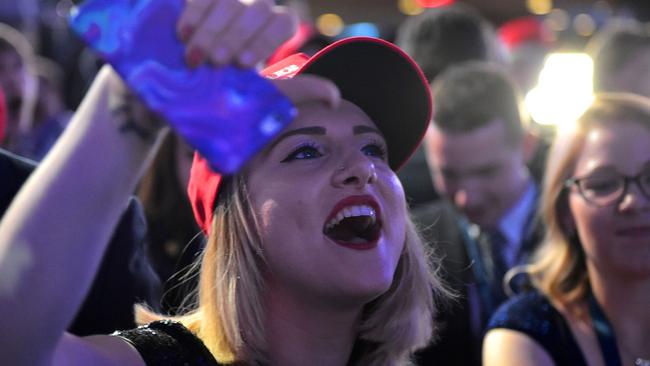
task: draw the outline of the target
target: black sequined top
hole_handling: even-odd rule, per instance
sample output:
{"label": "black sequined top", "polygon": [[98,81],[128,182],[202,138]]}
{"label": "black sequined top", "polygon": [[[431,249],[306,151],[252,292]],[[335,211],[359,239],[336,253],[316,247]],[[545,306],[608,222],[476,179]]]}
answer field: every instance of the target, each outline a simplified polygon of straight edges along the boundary
{"label": "black sequined top", "polygon": [[150,323],[131,330],[115,332],[112,335],[123,338],[134,346],[143,358],[147,366],[218,366],[220,365],[205,346],[202,341],[181,324],[177,322],[165,320]]}
{"label": "black sequined top", "polygon": [[488,330],[498,328],[510,329],[524,333],[541,345],[552,358],[557,366],[569,365],[574,366],[587,366],[587,363],[565,319],[544,296],[536,292],[531,292],[516,296],[499,307],[488,323]]}

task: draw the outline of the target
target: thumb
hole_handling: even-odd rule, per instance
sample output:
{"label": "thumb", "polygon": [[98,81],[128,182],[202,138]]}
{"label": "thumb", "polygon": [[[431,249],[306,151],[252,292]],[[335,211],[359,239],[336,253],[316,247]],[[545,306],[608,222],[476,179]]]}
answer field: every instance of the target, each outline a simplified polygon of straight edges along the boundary
{"label": "thumb", "polygon": [[313,75],[298,75],[290,79],[279,79],[271,80],[278,89],[284,94],[296,105],[311,102],[323,102],[334,108],[338,107],[341,98],[339,90],[335,84],[329,80]]}

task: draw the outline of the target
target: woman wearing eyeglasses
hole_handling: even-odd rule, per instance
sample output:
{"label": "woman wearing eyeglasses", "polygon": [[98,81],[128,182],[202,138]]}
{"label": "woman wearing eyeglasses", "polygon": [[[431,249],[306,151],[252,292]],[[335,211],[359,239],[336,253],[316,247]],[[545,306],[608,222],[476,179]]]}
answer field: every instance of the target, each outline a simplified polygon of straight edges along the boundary
{"label": "woman wearing eyeglasses", "polygon": [[547,235],[532,264],[525,268],[538,291],[519,295],[503,305],[491,319],[484,342],[483,357],[485,365],[531,365],[650,366],[650,99],[630,94],[604,94],[599,96],[577,122],[574,129],[560,132],[550,154],[542,200],[542,215],[547,227]]}

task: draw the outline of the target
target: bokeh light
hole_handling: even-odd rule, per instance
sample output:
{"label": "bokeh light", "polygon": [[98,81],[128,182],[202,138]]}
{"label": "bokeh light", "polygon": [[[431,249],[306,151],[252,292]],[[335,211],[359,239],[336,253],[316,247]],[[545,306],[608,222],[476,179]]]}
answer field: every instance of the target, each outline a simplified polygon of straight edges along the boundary
{"label": "bokeh light", "polygon": [[444,6],[453,4],[456,0],[416,0],[418,4],[422,7],[427,8],[432,8]]}
{"label": "bokeh light", "polygon": [[413,16],[413,15],[417,15],[423,12],[424,8],[415,0],[398,0],[397,6],[400,12],[406,15]]}
{"label": "bokeh light", "polygon": [[554,31],[559,32],[563,31],[567,29],[569,25],[569,16],[567,12],[562,9],[556,8],[551,11],[545,19],[544,21],[548,28]]}
{"label": "bokeh light", "polygon": [[526,0],[526,6],[529,12],[533,14],[540,15],[545,15],[549,13],[553,8],[553,0]]}
{"label": "bokeh light", "polygon": [[372,23],[365,22],[353,24],[346,26],[343,30],[339,35],[340,38],[362,36],[379,38],[381,35],[379,30],[377,26]]}
{"label": "bokeh light", "polygon": [[341,33],[344,28],[344,24],[343,20],[339,15],[331,13],[327,13],[319,16],[316,21],[316,26],[320,33],[326,36],[330,37],[334,37]]}
{"label": "bokeh light", "polygon": [[589,14],[583,13],[576,16],[573,21],[573,27],[576,33],[581,36],[586,37],[592,36],[596,29],[596,24],[593,18]]}
{"label": "bokeh light", "polygon": [[540,124],[560,126],[572,123],[589,105],[593,99],[593,88],[592,84],[593,64],[591,57],[583,53],[555,53],[547,56],[544,66],[540,74],[537,86],[528,93],[525,98],[526,107],[534,121]]}

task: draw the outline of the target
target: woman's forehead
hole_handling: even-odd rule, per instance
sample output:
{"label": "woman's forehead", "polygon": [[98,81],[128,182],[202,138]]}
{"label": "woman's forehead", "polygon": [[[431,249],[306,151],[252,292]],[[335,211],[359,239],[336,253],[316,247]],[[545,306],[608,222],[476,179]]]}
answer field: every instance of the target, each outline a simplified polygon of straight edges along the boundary
{"label": "woman's forehead", "polygon": [[622,172],[629,170],[634,173],[638,165],[647,161],[650,157],[650,130],[646,127],[638,123],[606,123],[596,125],[588,131],[585,137],[585,143],[582,150],[578,155],[576,165],[576,170],[580,172],[587,172],[602,166],[610,166]]}
{"label": "woman's forehead", "polygon": [[323,136],[327,136],[334,139],[341,138],[345,139],[351,136],[355,136],[367,134],[373,134],[382,139],[384,138],[383,134],[371,120],[359,107],[342,99],[340,105],[334,107],[321,103],[306,103],[299,106],[299,111],[297,117],[269,144],[252,160],[256,162],[267,158],[270,153],[275,150],[277,146],[284,146],[284,141],[293,141],[294,136],[310,136],[314,137]]}

